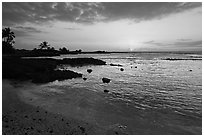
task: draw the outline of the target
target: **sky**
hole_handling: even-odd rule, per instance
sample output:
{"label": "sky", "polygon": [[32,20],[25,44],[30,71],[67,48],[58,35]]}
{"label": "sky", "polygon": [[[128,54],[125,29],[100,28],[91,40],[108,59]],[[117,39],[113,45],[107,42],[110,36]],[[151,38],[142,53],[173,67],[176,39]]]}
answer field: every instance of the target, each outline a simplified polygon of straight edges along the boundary
{"label": "sky", "polygon": [[60,3],[52,2],[2,2],[2,28],[9,27],[16,35],[14,48],[23,49],[21,48],[28,49],[38,48],[38,45],[43,41],[48,41],[50,45],[56,49],[63,47],[65,47],[70,50],[82,49],[82,51],[93,51],[97,50],[114,51],[202,51],[202,2],[104,2],[100,3],[84,2]]}

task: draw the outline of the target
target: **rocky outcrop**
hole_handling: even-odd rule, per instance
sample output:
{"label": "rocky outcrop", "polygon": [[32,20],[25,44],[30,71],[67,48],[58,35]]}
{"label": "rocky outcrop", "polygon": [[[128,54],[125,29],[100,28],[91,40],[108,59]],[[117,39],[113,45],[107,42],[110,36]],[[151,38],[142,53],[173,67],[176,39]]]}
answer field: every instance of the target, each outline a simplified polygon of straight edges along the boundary
{"label": "rocky outcrop", "polygon": [[102,78],[103,83],[109,83],[111,80],[108,78]]}
{"label": "rocky outcrop", "polygon": [[86,81],[88,79],[84,77],[83,80]]}
{"label": "rocky outcrop", "polygon": [[92,69],[87,69],[87,72],[90,73],[92,72]]}
{"label": "rocky outcrop", "polygon": [[118,67],[123,65],[117,64],[112,64],[111,62],[110,66],[118,66]]}
{"label": "rocky outcrop", "polygon": [[90,58],[65,58],[62,60],[61,60],[56,61],[60,64],[68,64],[72,66],[76,66],[89,65],[106,65],[106,62],[98,59]]}
{"label": "rocky outcrop", "polygon": [[7,79],[24,80],[32,80],[32,82],[37,83],[42,83],[51,82],[57,80],[71,79],[73,78],[82,77],[82,74],[68,70],[56,70],[57,65],[57,61],[54,59],[24,59],[20,58],[6,57],[7,58],[3,58],[2,65],[2,77]]}

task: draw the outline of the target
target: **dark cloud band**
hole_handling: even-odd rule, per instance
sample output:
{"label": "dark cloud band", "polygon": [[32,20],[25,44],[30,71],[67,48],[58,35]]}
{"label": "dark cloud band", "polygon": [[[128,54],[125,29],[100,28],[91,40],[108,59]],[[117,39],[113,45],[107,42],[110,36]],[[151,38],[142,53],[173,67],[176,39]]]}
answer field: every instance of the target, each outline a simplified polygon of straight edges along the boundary
{"label": "dark cloud band", "polygon": [[170,14],[176,13],[191,9],[202,6],[201,2],[184,3],[168,2],[170,3],[164,2],[137,2],[131,3],[133,2],[119,3],[112,2],[104,3],[90,3],[86,2],[82,3],[78,2],[74,3],[65,3],[59,2],[61,3],[41,2],[43,3],[35,2],[3,2],[2,9],[3,25],[11,25],[28,22],[33,23],[40,23],[57,20],[61,21],[65,21],[82,23],[91,24],[96,22],[105,21],[112,21],[124,19],[129,19],[138,22],[138,21],[149,20],[157,18],[161,18],[166,16]]}

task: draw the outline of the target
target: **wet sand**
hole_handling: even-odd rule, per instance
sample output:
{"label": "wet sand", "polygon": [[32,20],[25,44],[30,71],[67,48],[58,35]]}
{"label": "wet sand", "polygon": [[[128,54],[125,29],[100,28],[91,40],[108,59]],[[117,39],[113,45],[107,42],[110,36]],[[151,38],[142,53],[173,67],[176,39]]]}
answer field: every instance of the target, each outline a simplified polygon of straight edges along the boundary
{"label": "wet sand", "polygon": [[34,106],[21,101],[19,97],[17,88],[14,87],[19,85],[12,84],[10,81],[3,80],[2,83],[2,134],[5,135],[22,135],[26,134],[31,135],[48,135],[52,134],[57,135],[65,135],[67,134],[72,135],[70,134],[79,135],[87,135],[85,134],[91,135],[96,134],[94,135],[101,134],[118,134],[117,132],[111,131],[105,131],[105,130],[80,120],[65,117],[60,114],[56,114],[51,112],[49,112],[43,109],[38,106]]}

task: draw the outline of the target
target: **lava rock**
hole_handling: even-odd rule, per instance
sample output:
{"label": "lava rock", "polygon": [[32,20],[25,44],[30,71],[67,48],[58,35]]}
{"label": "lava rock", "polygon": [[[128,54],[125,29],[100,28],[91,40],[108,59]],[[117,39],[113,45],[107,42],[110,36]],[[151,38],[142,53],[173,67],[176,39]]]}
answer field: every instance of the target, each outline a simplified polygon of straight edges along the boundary
{"label": "lava rock", "polygon": [[86,81],[88,79],[84,77],[83,80]]}
{"label": "lava rock", "polygon": [[109,83],[110,81],[110,79],[108,78],[102,78],[103,83]]}
{"label": "lava rock", "polygon": [[111,62],[110,66],[123,66],[119,64],[112,64]]}
{"label": "lava rock", "polygon": [[124,71],[124,69],[122,68],[119,70]]}
{"label": "lava rock", "polygon": [[90,58],[65,58],[62,60],[57,60],[57,63],[62,64],[68,64],[72,66],[76,66],[91,65],[106,65],[106,62],[98,59]]}
{"label": "lava rock", "polygon": [[87,72],[90,73],[92,72],[92,69],[87,69]]}
{"label": "lava rock", "polygon": [[108,90],[104,90],[105,93],[108,93],[110,91]]}

